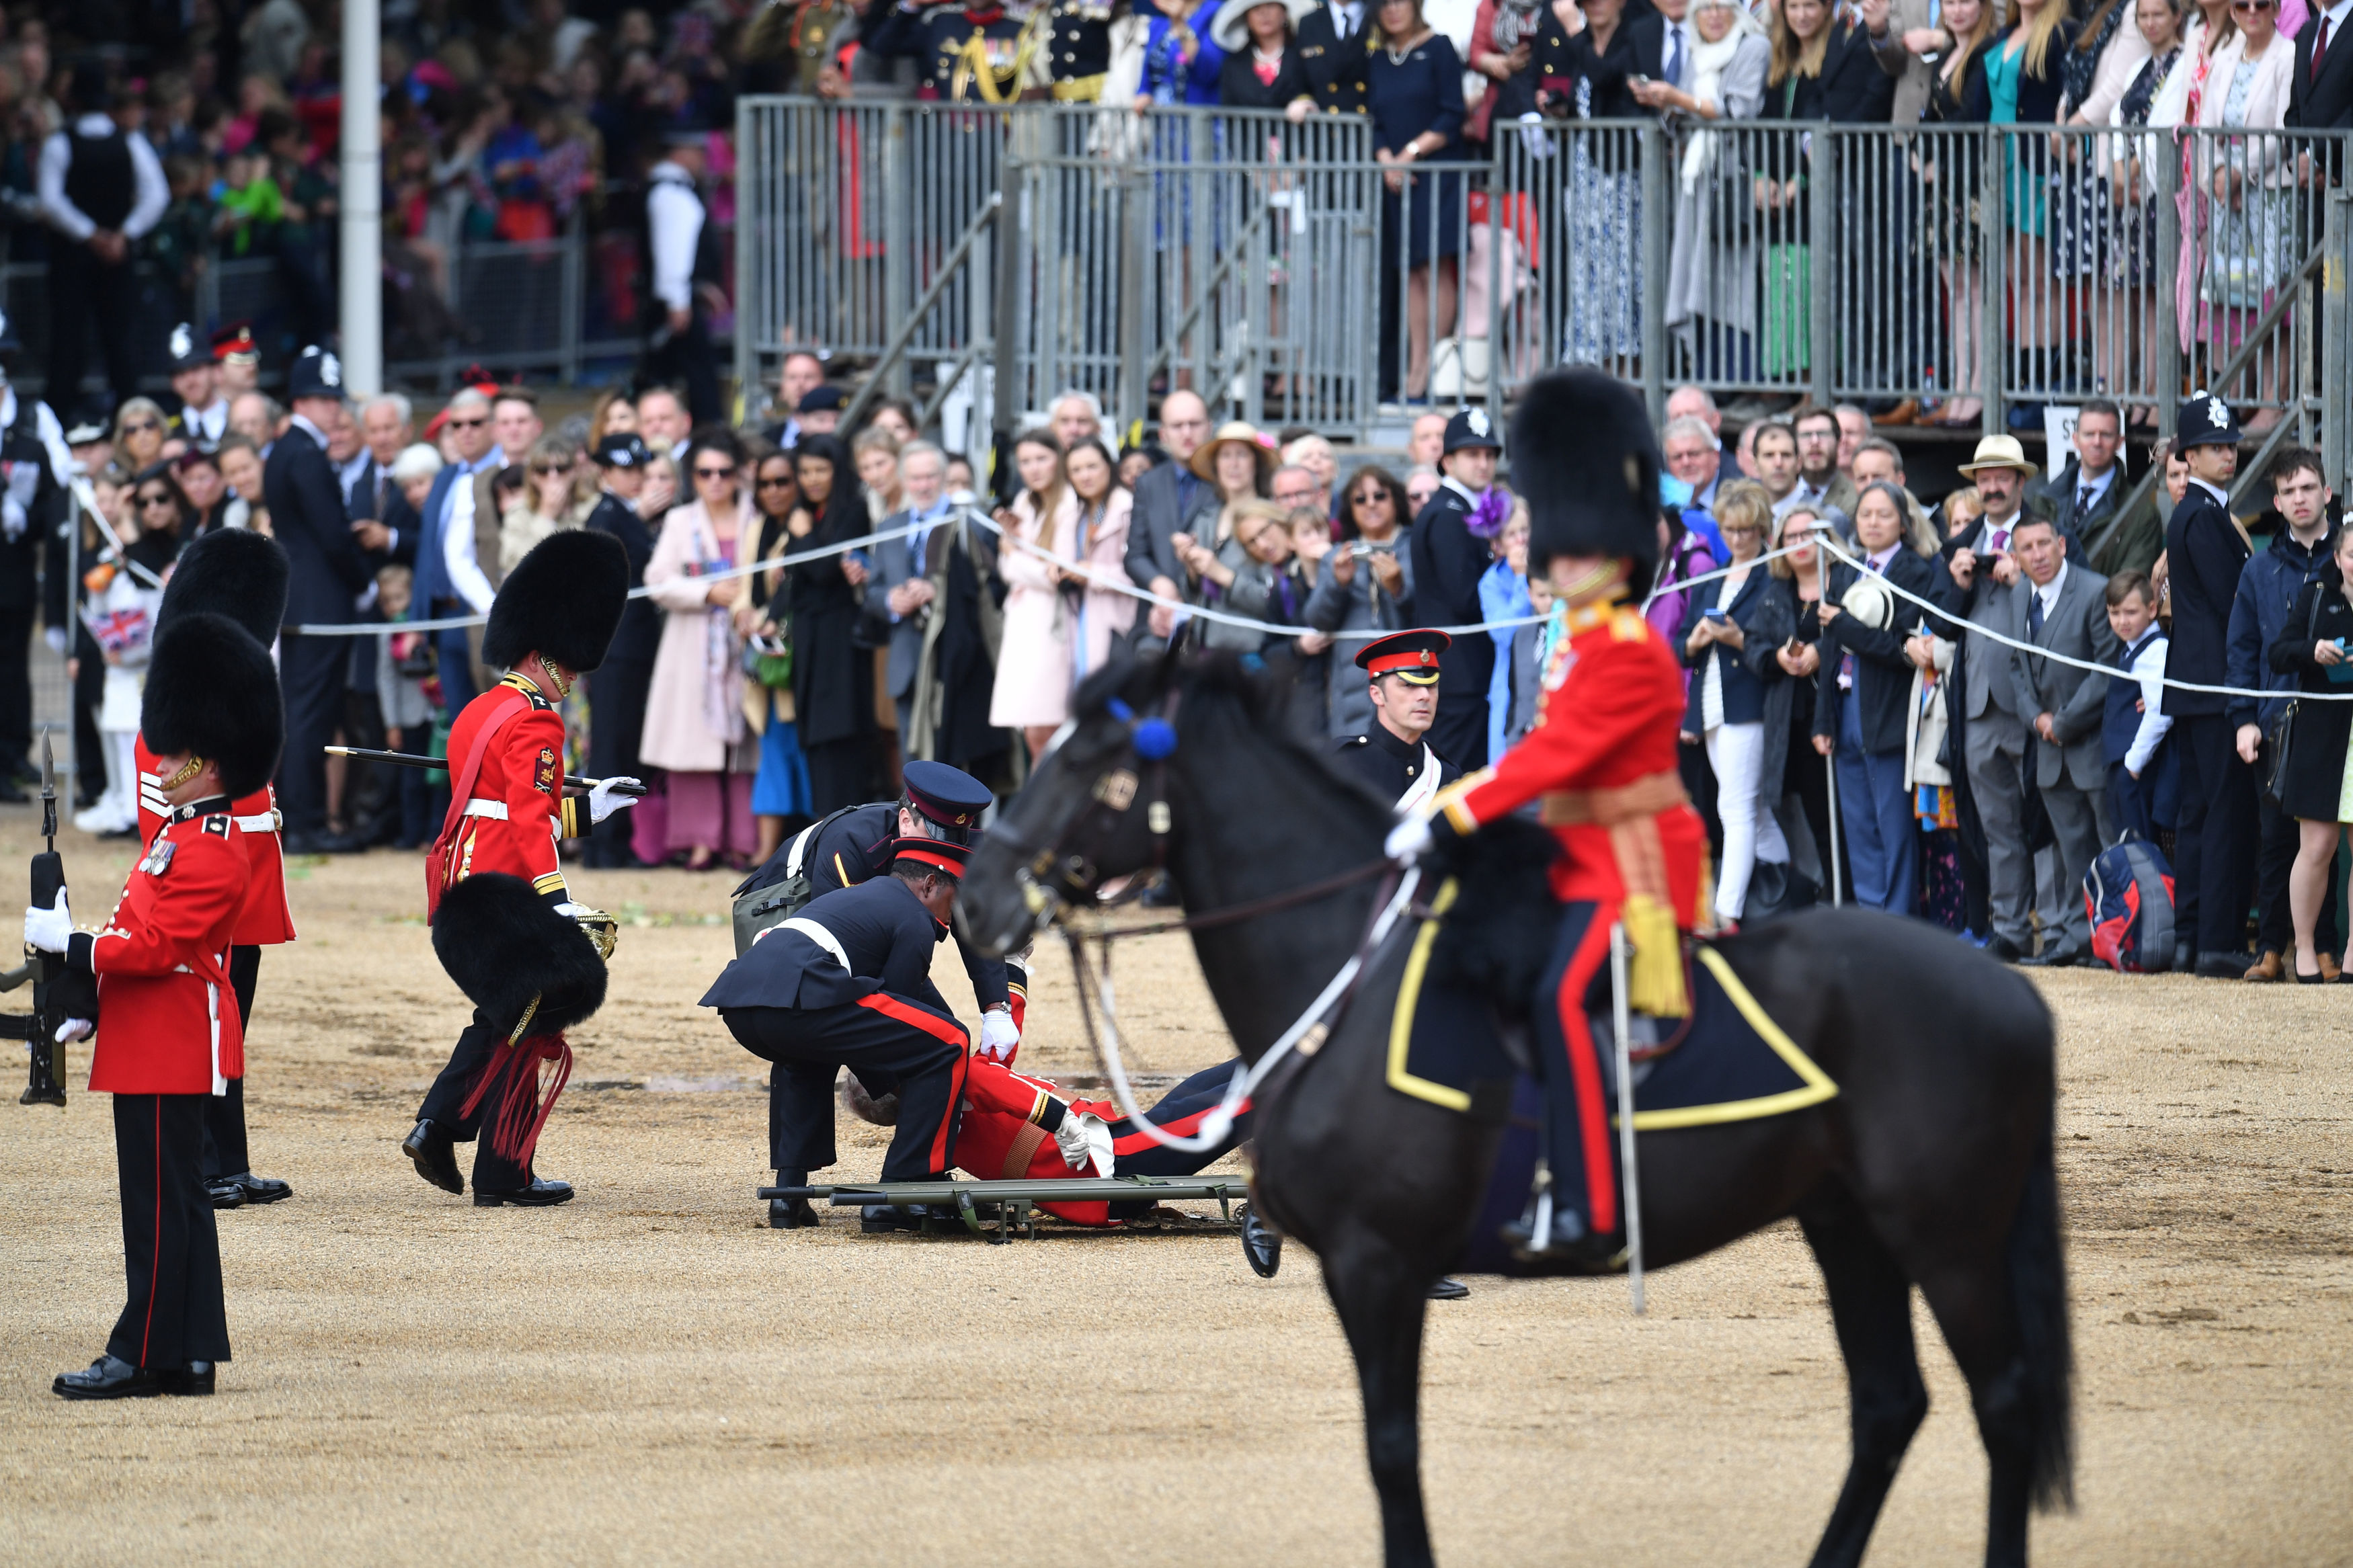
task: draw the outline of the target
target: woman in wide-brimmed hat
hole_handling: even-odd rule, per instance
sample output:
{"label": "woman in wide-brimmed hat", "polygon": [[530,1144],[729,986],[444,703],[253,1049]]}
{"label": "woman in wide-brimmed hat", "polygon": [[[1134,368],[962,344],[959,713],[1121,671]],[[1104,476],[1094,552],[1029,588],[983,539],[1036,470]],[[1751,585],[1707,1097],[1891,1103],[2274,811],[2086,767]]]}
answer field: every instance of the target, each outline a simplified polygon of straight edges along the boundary
{"label": "woman in wide-brimmed hat", "polygon": [[[1217,486],[1222,501],[1229,502],[1246,496],[1263,496],[1277,460],[1273,448],[1254,426],[1244,421],[1230,421],[1219,426],[1212,437],[1194,451],[1188,464],[1194,475]],[[1250,459],[1246,466],[1240,459],[1244,454]]]}
{"label": "woman in wide-brimmed hat", "polygon": [[1212,38],[1226,54],[1219,79],[1219,102],[1229,109],[1278,110],[1301,105],[1294,120],[1314,110],[1314,89],[1295,45],[1298,24],[1314,9],[1314,0],[1224,0],[1212,26]]}

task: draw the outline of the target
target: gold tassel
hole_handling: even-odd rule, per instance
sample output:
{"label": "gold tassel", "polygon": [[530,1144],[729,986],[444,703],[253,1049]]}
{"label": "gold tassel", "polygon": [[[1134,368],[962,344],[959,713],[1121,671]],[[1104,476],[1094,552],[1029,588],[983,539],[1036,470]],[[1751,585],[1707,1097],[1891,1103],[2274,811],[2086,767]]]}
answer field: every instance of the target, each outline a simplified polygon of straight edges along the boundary
{"label": "gold tassel", "polygon": [[1632,952],[1628,973],[1629,1009],[1656,1017],[1679,1018],[1688,1015],[1690,1008],[1679,933],[1672,908],[1647,895],[1635,892],[1626,898],[1620,917]]}

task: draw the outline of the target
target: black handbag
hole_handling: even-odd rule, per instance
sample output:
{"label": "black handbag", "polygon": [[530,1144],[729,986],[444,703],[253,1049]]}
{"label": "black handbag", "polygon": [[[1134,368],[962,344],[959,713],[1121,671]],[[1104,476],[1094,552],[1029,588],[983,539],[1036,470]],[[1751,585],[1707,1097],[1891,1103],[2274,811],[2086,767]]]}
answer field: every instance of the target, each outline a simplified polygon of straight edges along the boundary
{"label": "black handbag", "polygon": [[[2274,804],[2283,804],[2288,775],[2292,737],[2300,706],[2300,699],[2291,698],[2284,704],[2265,739],[2271,752],[2269,766],[2263,780],[2263,790]],[[2307,617],[2306,641],[2316,641],[2316,622],[2325,591],[2315,593],[2312,609]]]}

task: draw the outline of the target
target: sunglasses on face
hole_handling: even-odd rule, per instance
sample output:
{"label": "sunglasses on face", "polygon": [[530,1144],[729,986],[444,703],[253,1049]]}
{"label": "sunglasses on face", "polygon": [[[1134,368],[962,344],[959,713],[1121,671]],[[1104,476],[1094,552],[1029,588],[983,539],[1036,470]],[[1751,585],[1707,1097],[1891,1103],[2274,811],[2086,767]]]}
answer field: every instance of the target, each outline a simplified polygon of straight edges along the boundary
{"label": "sunglasses on face", "polygon": [[2255,14],[2271,11],[2276,8],[2276,0],[2232,0],[2232,9],[2234,13]]}
{"label": "sunglasses on face", "polygon": [[532,467],[530,471],[533,477],[545,477],[561,476],[569,473],[569,465],[556,464],[536,464]]}
{"label": "sunglasses on face", "polygon": [[757,482],[758,488],[765,489],[789,489],[795,488],[796,482],[791,475],[763,477]]}
{"label": "sunglasses on face", "polygon": [[1388,491],[1380,489],[1375,489],[1356,494],[1352,499],[1355,504],[1363,505],[1386,504],[1391,500]]}
{"label": "sunglasses on face", "polygon": [[157,432],[163,429],[162,424],[153,420],[142,420],[125,422],[122,428],[125,434]]}
{"label": "sunglasses on face", "polygon": [[457,429],[478,428],[483,427],[488,422],[486,416],[478,416],[470,418],[463,418],[452,417],[446,422],[449,427]]}
{"label": "sunglasses on face", "polygon": [[172,497],[167,494],[159,493],[142,495],[138,498],[139,503],[142,508],[168,507],[174,504]]}
{"label": "sunglasses on face", "polygon": [[723,479],[733,477],[735,471],[733,466],[719,468],[708,468],[697,466],[694,470],[695,477],[699,479]]}

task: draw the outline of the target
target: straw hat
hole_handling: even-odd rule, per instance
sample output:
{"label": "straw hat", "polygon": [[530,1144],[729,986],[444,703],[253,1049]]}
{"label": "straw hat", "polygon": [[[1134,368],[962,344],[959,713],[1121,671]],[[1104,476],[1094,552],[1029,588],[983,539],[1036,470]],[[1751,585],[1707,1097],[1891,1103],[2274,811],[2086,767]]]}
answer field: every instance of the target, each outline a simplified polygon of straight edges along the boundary
{"label": "straw hat", "polygon": [[1197,477],[1216,483],[1216,454],[1228,443],[1238,443],[1247,447],[1258,463],[1260,481],[1267,480],[1276,464],[1276,455],[1254,426],[1244,421],[1230,421],[1219,426],[1212,437],[1196,449],[1189,461],[1190,469]]}
{"label": "straw hat", "polygon": [[1229,54],[1240,53],[1250,46],[1244,17],[1259,5],[1280,4],[1287,14],[1290,30],[1294,36],[1304,18],[1315,9],[1315,0],[1225,0],[1217,14],[1210,30],[1213,40]]}
{"label": "straw hat", "polygon": [[1972,476],[1980,470],[2000,468],[2018,469],[2031,479],[2039,473],[2039,467],[2026,458],[2022,446],[2015,437],[2004,433],[1980,438],[1971,462],[1959,466],[1958,472]]}

